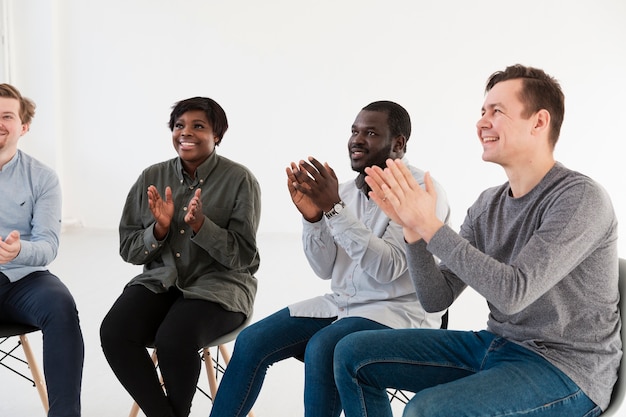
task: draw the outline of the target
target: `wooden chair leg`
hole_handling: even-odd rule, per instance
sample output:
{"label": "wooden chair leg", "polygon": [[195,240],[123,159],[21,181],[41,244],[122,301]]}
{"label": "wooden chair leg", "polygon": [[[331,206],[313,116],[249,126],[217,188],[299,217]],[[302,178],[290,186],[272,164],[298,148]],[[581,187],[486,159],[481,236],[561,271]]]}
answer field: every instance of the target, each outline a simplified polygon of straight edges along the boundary
{"label": "wooden chair leg", "polygon": [[[218,384],[216,375],[216,371],[217,363],[215,366],[209,350],[208,348],[203,348],[203,357],[205,362],[205,366],[207,371],[207,376],[212,397],[214,399],[217,392]],[[225,345],[219,345],[217,348],[222,357],[224,364],[224,368],[228,368],[227,367],[230,361],[230,354],[227,349]],[[247,417],[254,417],[254,413],[251,409]]]}
{"label": "wooden chair leg", "polygon": [[19,336],[20,342],[34,381],[36,388],[38,392],[45,411],[47,413],[49,409],[49,404],[45,380],[39,368],[29,342],[27,336],[24,334]]}
{"label": "wooden chair leg", "polygon": [[[135,402],[132,403],[130,414],[129,412],[129,417],[137,417],[140,409],[139,405]],[[158,365],[158,360],[155,348],[152,353],[151,358],[155,367]],[[160,378],[161,384],[163,383],[161,376]]]}
{"label": "wooden chair leg", "polygon": [[206,346],[203,350],[203,357],[207,374],[207,377],[211,394],[211,401],[213,401],[216,395],[218,386],[217,381],[216,372],[213,364],[213,360],[209,350]]}
{"label": "wooden chair leg", "polygon": [[[207,374],[207,377],[211,394],[211,402],[215,397],[217,392],[218,386],[216,371],[213,359],[211,354],[209,348],[204,348],[202,351],[202,356],[204,360]],[[230,360],[230,355],[225,345],[219,345],[218,348],[225,365],[224,367],[227,367]],[[133,402],[129,416],[130,417],[137,417],[140,408],[136,402]],[[158,364],[158,357],[157,359],[156,348],[153,352],[151,357],[156,367]],[[251,409],[247,417],[254,417],[254,413]],[[162,378],[160,383],[163,383]]]}

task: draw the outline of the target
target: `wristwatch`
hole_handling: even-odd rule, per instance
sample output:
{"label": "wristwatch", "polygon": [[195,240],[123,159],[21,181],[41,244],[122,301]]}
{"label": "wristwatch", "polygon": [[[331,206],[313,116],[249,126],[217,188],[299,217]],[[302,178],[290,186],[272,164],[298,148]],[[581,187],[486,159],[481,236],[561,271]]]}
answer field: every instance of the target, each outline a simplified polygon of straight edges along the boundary
{"label": "wristwatch", "polygon": [[339,214],[345,207],[345,203],[341,200],[339,202],[335,203],[331,210],[327,211],[329,212],[324,212],[325,218],[329,219]]}

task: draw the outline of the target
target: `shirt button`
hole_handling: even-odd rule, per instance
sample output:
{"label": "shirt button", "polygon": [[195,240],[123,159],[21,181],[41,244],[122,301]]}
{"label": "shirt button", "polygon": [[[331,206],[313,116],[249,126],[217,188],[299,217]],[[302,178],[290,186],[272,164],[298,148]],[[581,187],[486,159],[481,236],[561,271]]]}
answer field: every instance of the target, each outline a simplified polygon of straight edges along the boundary
{"label": "shirt button", "polygon": [[182,257],[181,256],[181,254],[177,252],[175,256],[178,258]]}
{"label": "shirt button", "polygon": [[183,211],[187,211],[187,207],[183,207]]}
{"label": "shirt button", "polygon": [[154,250],[156,248],[156,244],[152,243],[154,244],[151,244],[151,246]]}
{"label": "shirt button", "polygon": [[149,252],[148,251],[144,251],[144,254],[147,255],[148,255]]}
{"label": "shirt button", "polygon": [[180,231],[180,234],[184,234],[185,232],[184,228],[183,230],[182,228]]}
{"label": "shirt button", "polygon": [[200,179],[199,183],[200,181],[200,184],[203,184],[204,180],[202,179]]}

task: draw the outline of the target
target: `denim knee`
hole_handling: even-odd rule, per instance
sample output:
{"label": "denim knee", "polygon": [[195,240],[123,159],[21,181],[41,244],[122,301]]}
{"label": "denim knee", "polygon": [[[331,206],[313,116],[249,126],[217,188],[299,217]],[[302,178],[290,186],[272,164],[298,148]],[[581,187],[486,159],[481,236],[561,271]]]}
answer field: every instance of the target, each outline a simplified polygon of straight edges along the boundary
{"label": "denim knee", "polygon": [[354,345],[351,339],[353,338],[354,334],[350,334],[342,338],[335,346],[333,358],[334,369],[335,375],[336,380],[344,371],[348,371],[352,374],[353,349]]}

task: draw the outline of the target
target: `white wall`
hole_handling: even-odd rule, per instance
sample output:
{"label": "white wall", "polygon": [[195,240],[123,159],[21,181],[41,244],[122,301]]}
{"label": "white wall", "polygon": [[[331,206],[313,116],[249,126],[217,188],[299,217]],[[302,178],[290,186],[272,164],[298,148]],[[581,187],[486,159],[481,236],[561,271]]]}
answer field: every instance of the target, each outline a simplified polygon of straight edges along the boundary
{"label": "white wall", "polygon": [[[515,62],[541,67],[560,80],[566,96],[566,117],[556,154],[559,161],[598,180],[609,191],[621,222],[619,235],[626,236],[626,178],[622,148],[626,137],[622,123],[626,115],[626,1],[608,0],[496,2],[489,0],[344,0],[340,1],[254,0],[0,0],[7,4],[10,68],[5,78],[38,103],[38,111],[30,133],[22,139],[21,147],[58,170],[64,187],[64,219],[95,228],[116,229],[127,192],[141,170],[148,165],[175,156],[166,124],[172,103],[198,94],[213,97],[226,109],[231,126],[217,152],[248,165],[259,179],[263,193],[262,232],[293,233],[296,245],[301,222],[286,193],[284,169],[290,162],[312,155],[331,164],[342,180],[352,179],[346,148],[351,123],[361,107],[374,100],[389,99],[404,105],[413,117],[413,131],[408,154],[414,164],[431,171],[447,190],[452,206],[454,227],[458,228],[468,207],[482,189],[506,181],[501,168],[483,162],[474,127],[482,106],[484,82],[491,73]],[[457,311],[477,313],[452,317],[456,329],[485,325],[484,302],[468,291],[456,305]],[[619,240],[620,255],[626,256],[626,238]]]}
{"label": "white wall", "polygon": [[[258,177],[263,191],[262,231],[299,231],[299,218],[289,201],[285,187],[284,167],[291,161],[313,155],[332,164],[343,181],[352,178],[346,151],[350,125],[360,108],[371,101],[388,98],[405,106],[412,115],[414,128],[408,153],[413,163],[430,171],[446,187],[453,207],[453,220],[456,227],[480,190],[506,180],[501,168],[482,162],[474,128],[483,98],[483,86],[489,74],[515,62],[541,67],[559,79],[566,94],[566,117],[557,153],[558,160],[597,179],[609,190],[620,219],[626,217],[625,174],[620,168],[623,157],[617,150],[626,136],[620,124],[626,109],[626,3],[621,0],[581,1],[577,2],[530,0],[522,4],[486,1],[383,1],[361,0],[304,2],[300,1],[114,0],[7,0],[11,16],[11,81],[37,102],[39,109],[30,134],[22,140],[22,147],[58,169],[62,175],[65,199],[64,216],[91,227],[116,228],[127,191],[144,166],[175,156],[166,125],[172,103],[194,95],[208,95],[224,105],[231,125],[218,152],[248,165]],[[619,252],[626,254],[623,238]]]}

